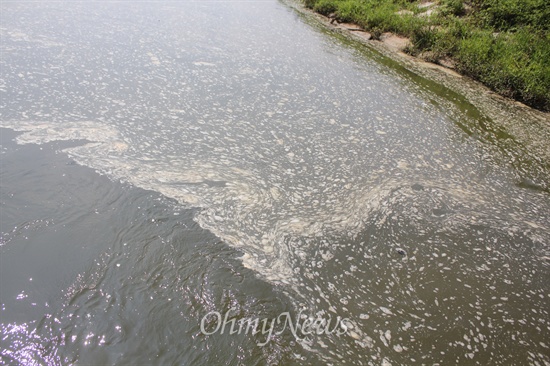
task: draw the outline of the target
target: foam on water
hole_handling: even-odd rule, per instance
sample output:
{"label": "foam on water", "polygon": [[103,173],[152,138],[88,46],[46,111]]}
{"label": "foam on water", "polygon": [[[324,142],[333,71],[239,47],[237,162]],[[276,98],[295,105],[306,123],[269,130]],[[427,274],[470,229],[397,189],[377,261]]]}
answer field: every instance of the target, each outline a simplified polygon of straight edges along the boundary
{"label": "foam on water", "polygon": [[[25,132],[16,139],[20,143],[43,143],[58,140],[90,140],[88,144],[66,150],[74,159],[103,173],[143,188],[159,192],[181,203],[203,208],[197,219],[200,224],[231,244],[244,250],[244,263],[271,280],[292,280],[292,270],[286,261],[288,248],[282,243],[289,237],[317,237],[337,233],[353,237],[363,230],[366,221],[375,211],[391,215],[396,204],[405,202],[404,210],[411,220],[418,215],[443,215],[449,231],[455,223],[479,223],[484,215],[483,211],[493,197],[483,197],[484,188],[476,187],[474,182],[458,182],[458,178],[453,178],[453,171],[444,167],[441,180],[428,182],[431,186],[420,186],[421,176],[416,179],[397,163],[391,168],[399,178],[387,177],[383,168],[370,173],[367,161],[334,155],[330,158],[323,152],[330,150],[336,153],[351,146],[343,144],[339,148],[327,142],[317,141],[313,164],[308,165],[304,157],[311,159],[307,147],[300,146],[300,136],[296,136],[297,142],[292,142],[297,155],[278,154],[282,161],[270,160],[270,165],[257,165],[251,169],[238,161],[249,162],[258,159],[254,151],[277,149],[278,139],[264,141],[250,140],[250,148],[243,147],[244,152],[250,151],[251,157],[220,154],[205,161],[194,161],[188,158],[155,159],[137,155],[135,144],[110,125],[98,122],[80,121],[58,123],[34,122],[9,122],[1,125]],[[499,219],[504,220],[512,214],[516,220],[527,223],[521,230],[537,233],[546,225],[542,217],[525,212],[507,212],[507,206],[492,202],[491,216],[504,215]],[[424,191],[429,189],[433,192],[420,203],[414,199],[415,188]],[[145,141],[148,155],[156,148]],[[236,144],[225,149],[238,151]],[[363,175],[357,168],[365,163]],[[301,126],[305,121],[288,122]],[[208,141],[209,134],[204,141],[194,141],[198,144]],[[219,145],[212,145],[213,150],[219,149]],[[315,140],[315,134],[308,141]],[[358,144],[368,144],[368,140]]]}

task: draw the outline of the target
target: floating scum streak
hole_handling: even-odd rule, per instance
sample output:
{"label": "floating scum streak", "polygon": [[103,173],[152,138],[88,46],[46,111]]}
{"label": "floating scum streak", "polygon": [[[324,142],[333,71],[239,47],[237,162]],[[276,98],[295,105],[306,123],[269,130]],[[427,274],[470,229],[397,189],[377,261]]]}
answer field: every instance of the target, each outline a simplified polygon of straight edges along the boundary
{"label": "floating scum streak", "polygon": [[[244,250],[243,262],[271,281],[293,282],[293,271],[288,260],[289,255],[294,256],[302,251],[295,242],[307,238],[316,238],[343,232],[345,237],[354,237],[364,229],[366,221],[376,212],[391,215],[396,204],[403,204],[403,209],[412,221],[416,216],[432,214],[428,208],[413,208],[420,198],[413,186],[422,180],[406,161],[397,161],[381,154],[373,153],[374,157],[360,156],[352,149],[358,142],[345,145],[346,136],[329,139],[327,132],[311,133],[307,140],[293,126],[306,127],[304,132],[312,131],[308,126],[323,122],[313,119],[286,123],[288,129],[270,130],[268,134],[251,124],[243,122],[236,124],[247,128],[241,136],[257,136],[248,140],[249,146],[230,137],[227,145],[217,133],[203,135],[204,139],[194,144],[210,143],[213,154],[202,161],[194,159],[192,155],[176,160],[176,156],[167,156],[157,159],[135,155],[135,145],[112,126],[97,122],[83,121],[68,123],[22,122],[3,123],[3,126],[26,132],[18,137],[18,143],[43,143],[56,140],[86,140],[94,142],[66,150],[75,160],[100,172],[142,188],[157,191],[182,203],[203,208],[197,218],[199,223],[229,243]],[[462,169],[455,171],[444,167],[425,183],[434,193],[425,204],[441,210],[449,230],[456,224],[518,219],[519,213],[508,214],[506,206],[499,208],[492,196],[484,197],[475,182],[461,182]],[[536,223],[541,217],[529,217],[529,211],[522,214],[526,226],[540,241],[544,238],[535,230],[544,228],[544,223]],[[429,168],[429,162],[421,161],[418,165]],[[285,125],[284,121],[277,121],[270,126]],[[490,216],[483,212],[491,205]],[[328,120],[327,126],[334,126],[334,121]],[[214,126],[225,125],[220,120]],[[361,143],[368,145],[368,140]]]}

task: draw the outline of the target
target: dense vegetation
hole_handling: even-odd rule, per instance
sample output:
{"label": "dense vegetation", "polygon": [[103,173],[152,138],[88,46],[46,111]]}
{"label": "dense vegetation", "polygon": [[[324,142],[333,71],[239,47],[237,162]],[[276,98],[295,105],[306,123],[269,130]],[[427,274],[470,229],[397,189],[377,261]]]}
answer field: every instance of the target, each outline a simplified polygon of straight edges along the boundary
{"label": "dense vegetation", "polygon": [[431,0],[436,3],[432,6],[425,1],[411,0],[305,0],[307,6],[324,15],[331,15],[341,22],[353,22],[370,31],[375,38],[383,32],[392,32],[409,37],[412,45],[406,50],[412,54],[434,62],[446,59],[453,62],[457,71],[477,79],[498,93],[521,101],[533,107],[550,111],[550,0]]}

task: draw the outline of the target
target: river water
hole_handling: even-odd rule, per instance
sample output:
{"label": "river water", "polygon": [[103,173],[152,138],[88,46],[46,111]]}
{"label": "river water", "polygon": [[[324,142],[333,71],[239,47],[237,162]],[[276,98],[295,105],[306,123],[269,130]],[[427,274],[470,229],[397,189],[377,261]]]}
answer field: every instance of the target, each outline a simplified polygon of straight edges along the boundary
{"label": "river water", "polygon": [[[415,365],[550,365],[550,269],[549,260],[550,224],[549,165],[459,95],[410,73],[380,55],[323,28],[276,0],[259,1],[29,2],[4,1],[1,5],[1,132],[0,353],[3,364],[70,365],[144,364],[227,365]],[[331,328],[309,334],[291,331],[290,323],[273,323],[282,331],[234,332],[218,327],[225,316],[229,319],[289,319],[293,324],[322,318]]]}

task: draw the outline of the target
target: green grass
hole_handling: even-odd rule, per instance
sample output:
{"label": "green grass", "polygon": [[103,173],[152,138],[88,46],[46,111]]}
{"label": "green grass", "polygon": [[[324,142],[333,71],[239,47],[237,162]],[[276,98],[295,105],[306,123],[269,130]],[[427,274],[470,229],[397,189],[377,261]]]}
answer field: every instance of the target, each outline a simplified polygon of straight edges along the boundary
{"label": "green grass", "polygon": [[550,6],[547,0],[438,0],[436,13],[431,16],[418,16],[423,10],[418,7],[419,0],[305,0],[307,6],[315,11],[325,15],[333,13],[340,22],[352,22],[372,32],[375,38],[383,32],[391,32],[410,37],[412,45],[407,51],[430,61],[436,62],[443,57],[452,59],[458,71],[480,81],[498,93],[518,100],[538,109],[550,111]]}

